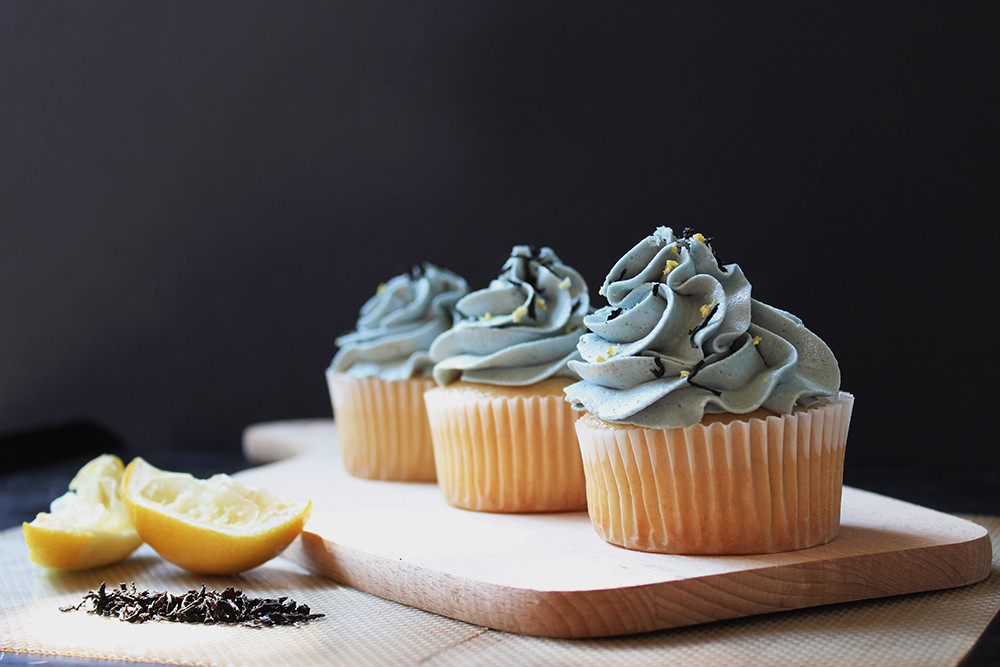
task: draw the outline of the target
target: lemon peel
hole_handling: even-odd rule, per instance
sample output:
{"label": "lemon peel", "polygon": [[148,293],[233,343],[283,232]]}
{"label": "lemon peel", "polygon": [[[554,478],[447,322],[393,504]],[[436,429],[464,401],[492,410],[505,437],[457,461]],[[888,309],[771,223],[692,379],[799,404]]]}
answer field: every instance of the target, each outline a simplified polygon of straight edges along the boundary
{"label": "lemon peel", "polygon": [[30,522],[23,522],[22,529],[31,561],[39,566],[56,569],[77,570],[89,569],[112,564],[126,558],[141,545],[142,540],[132,524],[119,496],[124,469],[121,459],[111,454],[102,454],[85,464],[76,474],[70,483],[68,492],[53,500],[49,512],[41,512]]}
{"label": "lemon peel", "polygon": [[206,479],[199,479],[187,473],[163,471],[137,456],[125,469],[122,487],[122,499],[129,516],[141,538],[164,559],[186,570],[200,574],[232,574],[254,568],[280,554],[302,531],[311,513],[312,502],[299,503],[267,490],[248,486],[222,473]]}

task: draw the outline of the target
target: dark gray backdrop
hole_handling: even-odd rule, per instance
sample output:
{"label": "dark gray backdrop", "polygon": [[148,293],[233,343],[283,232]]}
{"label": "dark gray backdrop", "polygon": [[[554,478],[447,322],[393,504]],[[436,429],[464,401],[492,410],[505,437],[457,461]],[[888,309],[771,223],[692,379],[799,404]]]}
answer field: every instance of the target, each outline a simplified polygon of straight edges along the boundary
{"label": "dark gray backdrop", "polygon": [[83,418],[104,425],[141,453],[166,448],[237,449],[243,427],[261,421],[329,415],[323,370],[376,284],[424,259],[452,268],[479,288],[495,275],[513,243],[550,245],[597,288],[616,258],[659,224],[695,228],[712,237],[722,260],[740,262],[760,300],[796,313],[831,345],[841,362],[845,387],[858,395],[849,464],[995,465],[995,276],[999,4],[966,3],[769,6],[758,3],[334,2],[7,2],[0,3],[0,436]]}

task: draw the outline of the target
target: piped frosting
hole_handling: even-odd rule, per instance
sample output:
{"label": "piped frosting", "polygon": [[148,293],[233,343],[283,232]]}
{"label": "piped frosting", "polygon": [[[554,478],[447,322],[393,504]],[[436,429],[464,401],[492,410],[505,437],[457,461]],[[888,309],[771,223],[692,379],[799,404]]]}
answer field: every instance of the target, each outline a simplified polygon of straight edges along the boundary
{"label": "piped frosting", "polygon": [[761,408],[786,415],[797,405],[808,406],[839,391],[840,370],[832,351],[795,316],[751,298],[751,287],[738,264],[720,265],[704,235],[686,233],[678,238],[669,227],[661,227],[629,251],[613,266],[600,290],[609,303],[584,319],[588,332],[579,339],[578,349],[583,359],[568,364],[582,379],[566,388],[566,400],[604,420],[656,428],[677,428],[699,423],[705,413],[727,412],[742,414]]}
{"label": "piped frosting", "polygon": [[336,339],[339,349],[331,364],[331,371],[360,376],[376,376],[389,381],[408,379],[416,375],[430,373],[432,365],[428,350],[435,338],[452,326],[455,320],[455,303],[469,291],[465,280],[452,272],[429,263],[425,263],[378,286],[376,293],[362,306],[355,331]]}
{"label": "piped frosting", "polygon": [[576,346],[583,331],[583,317],[591,311],[587,286],[580,273],[563,263],[550,248],[534,249],[528,246],[515,246],[497,278],[486,288],[467,294],[455,305],[460,317],[452,329],[441,334],[431,346],[430,355],[435,364],[433,374],[438,384],[445,385],[457,380],[498,385],[529,385],[551,377],[575,377],[567,365],[570,360],[581,359]]}

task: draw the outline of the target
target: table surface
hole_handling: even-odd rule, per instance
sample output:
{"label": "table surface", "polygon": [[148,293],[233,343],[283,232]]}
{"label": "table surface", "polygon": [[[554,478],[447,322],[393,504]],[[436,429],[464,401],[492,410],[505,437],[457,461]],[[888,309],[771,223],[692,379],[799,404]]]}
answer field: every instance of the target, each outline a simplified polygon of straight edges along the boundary
{"label": "table surface", "polygon": [[[949,513],[1000,515],[1000,470],[929,470],[904,467],[849,467],[844,471],[846,484]],[[0,476],[0,530],[18,526],[22,521],[29,520],[38,512],[47,510],[50,500],[65,492],[68,483],[77,469],[96,453],[85,451],[44,463],[34,462],[15,469],[6,468]],[[203,452],[181,451],[159,452],[156,456],[156,464],[166,469],[184,470],[202,478],[218,472],[230,473],[252,467],[240,450]],[[963,663],[971,666],[1000,664],[1000,616],[993,622]],[[12,653],[0,654],[4,665],[71,664],[119,664],[82,659]],[[126,461],[132,454],[126,449],[115,452]]]}

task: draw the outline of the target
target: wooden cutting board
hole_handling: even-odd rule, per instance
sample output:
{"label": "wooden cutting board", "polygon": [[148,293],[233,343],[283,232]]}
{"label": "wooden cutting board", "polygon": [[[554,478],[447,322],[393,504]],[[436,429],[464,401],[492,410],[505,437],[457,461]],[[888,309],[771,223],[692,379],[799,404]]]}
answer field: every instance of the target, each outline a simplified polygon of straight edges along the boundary
{"label": "wooden cutting board", "polygon": [[332,419],[260,424],[247,429],[243,449],[252,460],[271,461],[284,454],[293,457],[242,473],[241,478],[299,499],[313,499],[314,513],[303,534],[284,555],[313,572],[375,595],[463,621],[521,634],[552,637],[597,637],[636,633],[758,614],[967,585],[984,579],[990,573],[992,550],[987,531],[974,523],[909,503],[849,487],[844,488],[841,535],[827,545],[794,552],[754,556],[677,556],[634,552],[607,544],[595,533],[585,512],[525,515],[488,514],[448,507],[435,484],[370,481],[349,477],[341,466]]}

